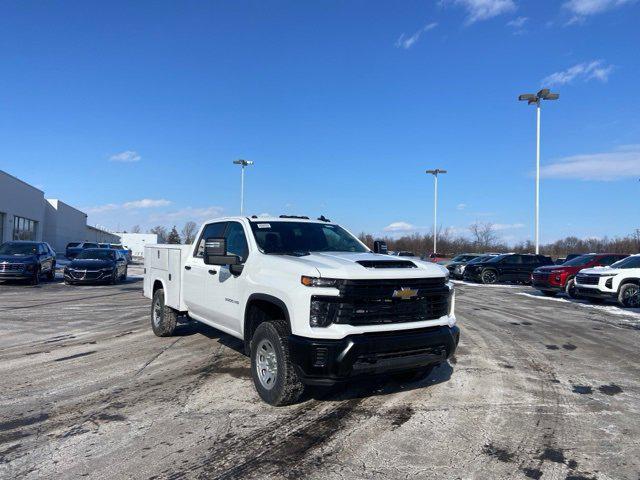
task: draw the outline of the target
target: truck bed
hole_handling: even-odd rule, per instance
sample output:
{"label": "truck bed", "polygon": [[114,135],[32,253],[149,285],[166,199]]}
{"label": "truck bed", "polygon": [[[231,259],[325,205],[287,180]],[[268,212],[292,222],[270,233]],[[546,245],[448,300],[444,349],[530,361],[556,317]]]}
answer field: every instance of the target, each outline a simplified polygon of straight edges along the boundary
{"label": "truck bed", "polygon": [[177,310],[184,310],[181,295],[182,266],[184,265],[184,260],[192,245],[157,244],[145,246],[144,267],[145,265],[144,288],[144,295],[149,298],[153,298],[153,284],[157,280],[162,282],[165,295],[165,304]]}

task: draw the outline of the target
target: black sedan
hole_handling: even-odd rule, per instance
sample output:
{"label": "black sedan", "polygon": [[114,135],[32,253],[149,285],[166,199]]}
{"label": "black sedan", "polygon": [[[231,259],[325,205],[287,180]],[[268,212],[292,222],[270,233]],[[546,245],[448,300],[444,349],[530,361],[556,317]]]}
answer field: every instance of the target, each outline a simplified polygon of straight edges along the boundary
{"label": "black sedan", "polygon": [[107,283],[113,284],[127,279],[127,262],[123,255],[117,251],[109,249],[91,248],[80,252],[74,260],[65,267],[64,272],[64,280],[66,284]]}
{"label": "black sedan", "polygon": [[10,241],[0,245],[0,280],[28,280],[31,284],[36,285],[39,283],[41,275],[46,275],[47,279],[52,280],[55,278],[55,269],[56,259],[55,254],[49,245],[44,242],[20,241]]}
{"label": "black sedan", "polygon": [[547,265],[554,265],[550,257],[532,254],[503,254],[478,263],[467,265],[464,272],[464,280],[477,281],[487,284],[491,284],[503,281],[527,283],[531,282],[531,274],[536,268]]}

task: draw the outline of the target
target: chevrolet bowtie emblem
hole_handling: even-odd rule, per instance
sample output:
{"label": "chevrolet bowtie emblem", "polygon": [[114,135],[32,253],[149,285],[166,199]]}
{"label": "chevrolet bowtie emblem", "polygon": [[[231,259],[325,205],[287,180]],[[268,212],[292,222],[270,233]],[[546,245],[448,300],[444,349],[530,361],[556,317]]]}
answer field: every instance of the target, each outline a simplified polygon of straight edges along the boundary
{"label": "chevrolet bowtie emblem", "polygon": [[418,291],[414,289],[402,287],[401,288],[400,290],[394,290],[393,294],[393,298],[399,298],[405,300],[407,300],[416,297],[418,293]]}

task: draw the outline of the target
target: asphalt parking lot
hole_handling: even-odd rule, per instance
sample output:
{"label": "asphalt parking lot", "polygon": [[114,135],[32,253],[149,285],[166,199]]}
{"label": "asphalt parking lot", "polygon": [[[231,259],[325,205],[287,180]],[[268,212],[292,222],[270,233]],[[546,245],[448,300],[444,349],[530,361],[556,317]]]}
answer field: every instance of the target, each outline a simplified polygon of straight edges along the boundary
{"label": "asphalt parking lot", "polygon": [[0,284],[0,379],[0,478],[264,478],[373,479],[408,478],[469,479],[639,479],[640,464],[640,313],[611,307],[598,307],[539,297],[529,287],[493,287],[458,285],[456,306],[463,337],[457,356],[427,379],[404,385],[391,380],[353,384],[341,389],[312,391],[300,405],[274,409],[259,400],[250,380],[249,361],[242,353],[240,342],[216,330],[193,323],[182,324],[178,337],[156,338],[148,325],[149,301],[141,296],[141,282],[133,268],[128,283],[112,286],[65,286],[60,279],[35,286]]}

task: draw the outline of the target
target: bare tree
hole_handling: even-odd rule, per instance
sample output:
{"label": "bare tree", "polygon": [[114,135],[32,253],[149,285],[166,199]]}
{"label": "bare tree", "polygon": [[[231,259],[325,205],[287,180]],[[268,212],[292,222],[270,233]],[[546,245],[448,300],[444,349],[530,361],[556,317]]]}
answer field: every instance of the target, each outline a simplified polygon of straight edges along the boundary
{"label": "bare tree", "polygon": [[184,226],[182,230],[182,238],[185,244],[192,244],[195,239],[195,235],[197,227],[196,223],[192,221],[188,221]]}
{"label": "bare tree", "polygon": [[163,226],[157,226],[149,230],[149,233],[156,234],[157,236],[157,242],[160,243],[166,243],[167,237],[167,229]]}
{"label": "bare tree", "polygon": [[497,243],[498,237],[493,224],[489,222],[484,223],[480,222],[476,222],[468,227],[472,235],[477,251],[486,250],[486,249]]}
{"label": "bare tree", "polygon": [[134,225],[131,229],[131,233],[141,233],[141,229],[139,225]]}

